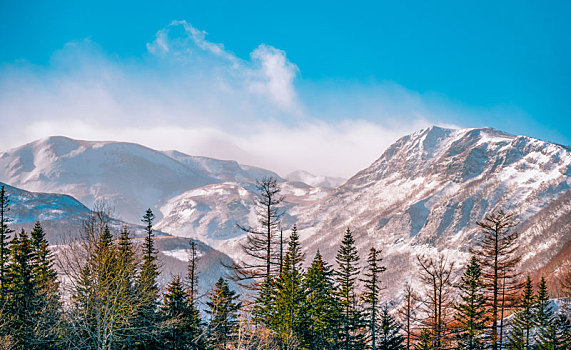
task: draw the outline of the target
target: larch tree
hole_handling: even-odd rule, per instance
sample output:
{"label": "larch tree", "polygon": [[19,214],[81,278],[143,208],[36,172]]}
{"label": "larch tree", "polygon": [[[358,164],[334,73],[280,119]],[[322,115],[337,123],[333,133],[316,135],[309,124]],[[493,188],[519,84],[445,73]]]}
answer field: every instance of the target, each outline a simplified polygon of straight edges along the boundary
{"label": "larch tree", "polygon": [[420,276],[421,280],[425,286],[425,298],[424,307],[427,316],[422,323],[430,333],[434,349],[438,350],[446,348],[451,332],[448,326],[451,319],[453,306],[452,293],[452,272],[454,267],[454,263],[448,263],[447,259],[440,254],[436,259],[422,256],[417,257],[418,262],[420,269]]}
{"label": "larch tree", "polygon": [[363,328],[364,324],[362,314],[357,307],[356,282],[360,273],[359,260],[360,260],[353,236],[351,230],[347,229],[344,235],[336,256],[337,269],[335,271],[338,288],[337,295],[341,310],[340,326],[341,324],[340,347],[346,350],[361,349],[365,347],[365,342]]}
{"label": "larch tree", "polygon": [[417,312],[418,300],[419,296],[417,294],[414,290],[410,283],[406,283],[404,289],[404,293],[403,300],[400,307],[398,309],[399,318],[402,325],[401,328],[405,335],[405,342],[404,342],[406,350],[411,350],[414,338],[415,332],[413,327],[417,319]]}
{"label": "larch tree", "polygon": [[379,319],[379,308],[380,296],[382,288],[381,281],[381,274],[387,269],[382,264],[381,251],[371,246],[364,274],[365,278],[361,279],[364,285],[363,302],[365,306],[365,316],[369,334],[369,341],[372,350],[377,350],[377,330]]}
{"label": "larch tree", "polygon": [[458,287],[460,294],[459,296],[461,301],[456,305],[456,310],[455,319],[458,323],[457,339],[459,348],[469,350],[475,350],[484,349],[484,333],[486,328],[487,320],[485,304],[485,297],[484,293],[480,267],[476,257],[472,256],[465,270]]}
{"label": "larch tree", "polygon": [[517,225],[516,214],[499,209],[485,217],[483,221],[477,223],[482,233],[482,237],[479,246],[472,252],[479,259],[484,285],[486,290],[487,308],[490,315],[490,343],[492,350],[502,349],[503,344],[504,322],[507,309],[513,308],[517,299],[517,292],[520,288],[519,275],[515,272],[515,268],[520,261],[520,257],[517,253],[517,246],[518,232],[511,230]]}

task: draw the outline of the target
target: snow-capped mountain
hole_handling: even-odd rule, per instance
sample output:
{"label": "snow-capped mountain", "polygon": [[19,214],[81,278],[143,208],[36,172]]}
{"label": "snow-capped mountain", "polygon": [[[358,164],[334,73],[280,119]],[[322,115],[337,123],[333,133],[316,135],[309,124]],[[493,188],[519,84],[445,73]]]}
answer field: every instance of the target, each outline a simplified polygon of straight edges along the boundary
{"label": "snow-capped mountain", "polygon": [[[414,271],[416,255],[426,253],[443,253],[460,265],[479,238],[476,222],[499,207],[518,213],[522,261],[521,270],[536,271],[550,263],[571,239],[571,148],[523,136],[516,136],[492,129],[450,129],[432,127],[401,138],[387,149],[377,161],[345,182],[299,171],[282,178],[268,170],[242,165],[236,162],[187,155],[176,151],[161,152],[130,143],[78,141],[60,137],[47,138],[0,154],[0,181],[28,189],[72,194],[89,205],[99,199],[111,201],[119,216],[136,224],[145,208],[152,207],[158,218],[156,229],[176,236],[197,239],[235,259],[243,259],[239,244],[246,236],[235,224],[257,226],[254,207],[256,179],[269,176],[277,177],[285,197],[283,228],[287,230],[296,222],[309,261],[317,249],[332,263],[343,233],[348,226],[353,231],[363,259],[372,245],[382,249],[386,265],[387,295],[396,296],[408,271]],[[184,255],[184,249],[172,248],[162,255],[174,262]]]}
{"label": "snow-capped mountain", "polygon": [[485,215],[501,207],[516,212],[521,223],[519,227],[523,266],[535,268],[547,263],[571,238],[571,202],[570,197],[571,153],[570,148],[527,137],[510,135],[490,128],[456,130],[432,127],[400,139],[386,150],[381,157],[369,167],[361,171],[324,199],[309,206],[299,206],[290,213],[296,217],[303,241],[310,255],[318,249],[329,261],[333,261],[337,246],[345,229],[349,227],[353,231],[363,258],[371,246],[382,249],[388,269],[385,277],[389,282],[389,294],[394,293],[402,286],[404,271],[414,271],[416,255],[428,252],[447,254],[454,262],[467,258],[468,251],[479,239],[476,222],[482,220]]}

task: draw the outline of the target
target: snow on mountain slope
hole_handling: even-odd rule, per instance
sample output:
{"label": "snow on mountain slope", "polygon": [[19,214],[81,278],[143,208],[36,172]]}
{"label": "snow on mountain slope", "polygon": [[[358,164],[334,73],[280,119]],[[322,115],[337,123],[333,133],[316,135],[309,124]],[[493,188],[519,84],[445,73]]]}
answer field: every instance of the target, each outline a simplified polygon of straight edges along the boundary
{"label": "snow on mountain slope", "polygon": [[314,187],[335,188],[343,184],[347,179],[337,177],[317,176],[303,170],[297,170],[287,175],[286,178],[289,181],[298,182],[302,182]]}
{"label": "snow on mountain slope", "polygon": [[244,183],[253,182],[264,177],[273,177],[281,181],[284,181],[277,174],[271,171],[264,169],[240,164],[235,161],[229,160],[221,160],[198,156],[192,156],[176,151],[165,151],[163,153],[192,169],[196,169],[209,176],[215,178],[221,182],[229,182]]}
{"label": "snow on mountain slope", "polygon": [[[0,183],[5,186],[5,192],[9,200],[9,210],[6,215],[10,220],[9,227],[17,233],[22,228],[30,232],[36,221],[40,221],[48,239],[55,248],[55,252],[80,237],[83,223],[92,212],[81,203],[71,196],[58,194],[28,192],[15,187]],[[190,243],[189,239],[172,236],[156,230],[155,235],[155,245],[159,252],[159,261],[162,267],[162,272],[159,282],[164,285],[176,274],[186,276]],[[196,240],[199,258],[198,269],[201,279],[199,285],[201,293],[206,293],[214,284],[219,277],[225,275],[229,272],[225,266],[231,266],[232,260],[225,254],[216,250],[204,243]],[[112,219],[110,223],[112,233],[116,235],[123,226],[127,225],[134,234],[134,244],[141,252],[144,234],[144,228],[139,225],[132,225],[118,220]]]}
{"label": "snow on mountain slope", "polygon": [[[170,200],[160,208],[164,218],[156,225],[157,229],[179,236],[196,238],[234,257],[240,257],[241,253],[239,243],[246,235],[237,225],[254,227],[258,226],[254,205],[257,191],[254,183],[237,183],[228,182],[210,185],[188,191]],[[285,197],[284,208],[286,214],[282,220],[285,227],[291,227],[296,220],[288,213],[291,209],[303,204],[312,203],[319,199],[324,198],[330,191],[324,188],[312,187],[306,184],[298,182],[284,182],[279,184],[282,190],[281,194]]]}
{"label": "snow on mountain slope", "polygon": [[[297,217],[303,244],[307,247],[310,257],[319,248],[327,260],[333,261],[338,244],[345,229],[350,226],[364,258],[372,245],[382,249],[388,269],[384,278],[390,282],[388,293],[394,295],[403,283],[403,271],[414,271],[416,254],[441,252],[449,255],[451,260],[461,261],[467,257],[468,251],[479,240],[476,222],[492,211],[501,207],[518,212],[521,223],[522,251],[532,252],[524,256],[524,264],[539,264],[537,252],[545,252],[544,260],[567,240],[571,239],[569,232],[539,231],[543,234],[540,247],[531,237],[536,227],[532,218],[554,201],[568,193],[571,183],[571,153],[569,148],[523,136],[513,136],[490,128],[455,130],[433,127],[404,137],[388,148],[379,159],[366,169],[362,170],[320,202],[295,208],[291,214]],[[570,212],[568,207],[549,219],[551,220]]]}
{"label": "snow on mountain slope", "polygon": [[0,181],[31,191],[42,191],[71,194],[90,207],[98,200],[103,200],[113,207],[121,218],[133,222],[138,222],[144,210],[183,192],[190,189],[219,181],[197,170],[186,166],[160,152],[135,144],[116,142],[98,142],[78,141],[63,137],[49,137],[0,154]]}

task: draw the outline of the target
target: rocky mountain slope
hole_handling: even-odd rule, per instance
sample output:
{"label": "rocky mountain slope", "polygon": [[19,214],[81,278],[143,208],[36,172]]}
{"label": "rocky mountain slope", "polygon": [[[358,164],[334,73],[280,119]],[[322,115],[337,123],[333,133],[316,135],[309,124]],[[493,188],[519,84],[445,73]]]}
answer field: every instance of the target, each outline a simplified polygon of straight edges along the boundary
{"label": "rocky mountain slope", "polygon": [[[460,265],[468,256],[469,248],[477,244],[480,238],[476,223],[499,207],[518,214],[523,271],[538,270],[553,262],[571,239],[571,148],[523,136],[516,136],[492,129],[450,129],[432,127],[401,138],[387,149],[377,161],[339,186],[342,180],[315,176],[300,170],[283,178],[268,170],[242,165],[235,162],[192,156],[175,151],[160,152],[129,143],[79,141],[58,137],[47,138],[0,154],[0,180],[23,188],[72,194],[89,205],[98,200],[105,200],[115,206],[120,217],[137,224],[146,206],[153,208],[159,219],[155,228],[176,236],[197,239],[235,259],[243,258],[238,244],[246,237],[236,224],[257,226],[253,204],[255,199],[255,179],[272,176],[277,177],[285,197],[283,228],[287,230],[297,222],[308,261],[318,248],[328,261],[333,262],[340,238],[348,226],[354,232],[363,260],[372,245],[382,249],[388,269],[384,277],[387,282],[387,295],[396,296],[405,280],[414,275],[416,255],[441,252]],[[185,254],[177,248],[164,255],[176,260]]]}
{"label": "rocky mountain slope", "polygon": [[385,277],[388,281],[389,294],[396,294],[407,276],[415,269],[415,256],[425,253],[444,253],[452,261],[460,262],[467,257],[469,248],[474,246],[480,238],[476,223],[489,213],[500,208],[516,212],[521,224],[516,228],[520,233],[521,253],[523,257],[522,267],[527,269],[541,266],[557,253],[571,237],[569,218],[571,213],[570,197],[571,153],[570,148],[527,137],[510,135],[493,129],[467,129],[455,130],[433,127],[401,138],[384,152],[382,156],[369,167],[361,171],[324,199],[309,206],[298,206],[291,214],[297,217],[303,241],[310,255],[318,249],[332,262],[343,232],[348,226],[354,231],[363,259],[372,245],[382,250],[389,268]]}

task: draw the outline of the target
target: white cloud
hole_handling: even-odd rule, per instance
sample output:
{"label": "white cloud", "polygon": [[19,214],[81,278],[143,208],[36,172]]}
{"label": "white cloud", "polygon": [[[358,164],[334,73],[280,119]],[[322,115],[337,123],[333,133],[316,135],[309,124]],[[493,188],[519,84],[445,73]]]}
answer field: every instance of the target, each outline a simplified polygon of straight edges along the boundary
{"label": "white cloud", "polygon": [[349,177],[378,158],[384,149],[399,137],[439,121],[433,112],[442,113],[439,103],[435,108],[423,96],[390,83],[362,86],[349,86],[344,83],[332,89],[330,84],[298,81],[298,67],[288,60],[285,51],[263,44],[255,48],[247,59],[242,59],[225,49],[223,45],[207,41],[205,32],[195,28],[185,21],[175,21],[158,31],[153,41],[146,46],[151,55],[125,61],[104,54],[89,40],[74,43],[55,53],[50,65],[46,67],[18,64],[0,68],[0,128],[3,132],[0,150],[51,135],[62,135],[82,139],[131,141],[159,149],[176,149],[190,154],[237,160],[244,163],[269,168],[283,175],[293,170],[304,169],[316,174]]}

